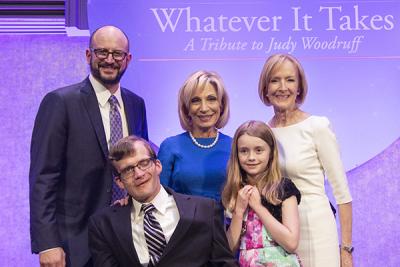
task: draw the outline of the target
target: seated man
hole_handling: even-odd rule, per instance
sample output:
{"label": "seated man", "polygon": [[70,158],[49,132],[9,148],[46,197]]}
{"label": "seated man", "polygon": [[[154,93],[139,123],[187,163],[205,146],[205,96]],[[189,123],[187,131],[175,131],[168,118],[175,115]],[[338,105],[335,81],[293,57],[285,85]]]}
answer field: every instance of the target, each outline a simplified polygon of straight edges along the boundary
{"label": "seated man", "polygon": [[159,177],[162,167],[153,150],[145,140],[135,136],[128,136],[117,142],[111,149],[110,158],[117,173],[116,182],[121,188],[125,188],[130,196],[128,206],[113,206],[105,209],[91,217],[89,224],[89,245],[95,266],[127,266],[131,267],[142,266],[172,267],[177,266],[238,266],[229,248],[222,223],[221,208],[214,200],[205,198],[180,194],[161,186]]}

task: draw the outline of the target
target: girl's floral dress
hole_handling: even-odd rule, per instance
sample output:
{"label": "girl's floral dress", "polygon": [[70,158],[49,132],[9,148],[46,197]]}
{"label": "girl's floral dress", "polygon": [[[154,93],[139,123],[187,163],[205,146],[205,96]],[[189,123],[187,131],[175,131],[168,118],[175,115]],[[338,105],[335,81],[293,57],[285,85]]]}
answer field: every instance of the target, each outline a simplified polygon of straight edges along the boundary
{"label": "girl's floral dress", "polygon": [[[300,259],[298,258],[296,254],[292,254],[287,252],[277,243],[273,240],[271,236],[263,225],[261,220],[253,210],[249,208],[246,219],[243,223],[243,230],[244,234],[242,235],[240,243],[239,262],[241,267],[301,267]],[[292,182],[288,179],[283,179],[282,184],[283,182],[281,198],[283,200],[293,195],[297,197],[298,202],[300,202],[300,193]],[[277,206],[272,205],[263,198],[262,203],[271,212],[274,217],[281,221],[281,205]]]}

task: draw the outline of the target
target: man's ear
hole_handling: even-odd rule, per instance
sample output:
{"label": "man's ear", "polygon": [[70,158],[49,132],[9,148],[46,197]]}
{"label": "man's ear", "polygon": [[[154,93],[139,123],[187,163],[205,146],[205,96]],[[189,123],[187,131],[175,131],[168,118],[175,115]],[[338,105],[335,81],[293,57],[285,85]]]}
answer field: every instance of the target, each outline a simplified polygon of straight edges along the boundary
{"label": "man's ear", "polygon": [[128,66],[133,57],[131,53],[129,52],[128,52],[126,61],[127,63]]}
{"label": "man's ear", "polygon": [[88,47],[85,52],[86,58],[87,63],[90,64],[92,55],[91,51]]}
{"label": "man's ear", "polygon": [[162,165],[160,161],[161,160],[156,159],[154,163],[155,163],[156,170],[158,175],[160,175],[162,170]]}
{"label": "man's ear", "polygon": [[114,178],[116,183],[120,189],[125,189],[125,187],[122,181],[119,176],[115,176],[115,178]]}

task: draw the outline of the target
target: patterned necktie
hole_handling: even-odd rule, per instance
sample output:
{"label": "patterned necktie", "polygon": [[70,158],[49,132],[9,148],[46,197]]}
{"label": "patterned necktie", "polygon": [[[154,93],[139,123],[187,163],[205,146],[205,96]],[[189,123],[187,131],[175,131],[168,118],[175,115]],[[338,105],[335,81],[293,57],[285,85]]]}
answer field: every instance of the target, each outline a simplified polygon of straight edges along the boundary
{"label": "patterned necktie", "polygon": [[158,261],[159,261],[164,249],[166,245],[166,241],[161,227],[159,223],[152,213],[155,209],[154,205],[150,203],[148,204],[143,204],[141,209],[145,212],[144,219],[144,232],[150,258],[149,265],[147,266],[155,266]]}
{"label": "patterned necktie", "polygon": [[[123,137],[121,116],[118,109],[118,102],[117,98],[113,95],[111,95],[109,99],[110,107],[109,117],[110,121],[110,146],[114,145],[117,141]],[[126,194],[125,190],[119,188],[115,181],[114,177],[113,176],[112,193],[111,204],[112,204],[117,200],[124,198]]]}

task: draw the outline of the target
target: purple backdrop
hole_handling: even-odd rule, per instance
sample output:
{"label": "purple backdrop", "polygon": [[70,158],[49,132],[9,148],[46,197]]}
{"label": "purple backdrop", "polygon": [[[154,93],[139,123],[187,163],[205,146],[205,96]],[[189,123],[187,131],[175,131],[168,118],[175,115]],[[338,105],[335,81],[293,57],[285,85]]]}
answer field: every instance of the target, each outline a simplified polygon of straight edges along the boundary
{"label": "purple backdrop", "polygon": [[62,86],[80,81],[87,75],[87,70],[84,50],[87,46],[88,38],[69,38],[65,36],[41,36],[37,35],[25,36],[0,36],[0,55],[2,63],[0,67],[1,78],[0,83],[0,98],[5,100],[4,104],[0,105],[1,118],[0,129],[0,165],[3,175],[0,181],[0,266],[38,266],[37,256],[32,256],[30,252],[29,221],[29,201],[28,197],[29,183],[28,175],[29,167],[29,153],[30,141],[34,119],[42,97],[49,91]]}
{"label": "purple backdrop", "polygon": [[[398,87],[400,80],[400,36],[397,24],[400,4],[396,1],[367,1],[359,7],[363,14],[380,14],[384,17],[392,12],[394,29],[387,31],[351,31],[353,37],[361,34],[366,36],[357,53],[350,55],[323,53],[312,54],[302,50],[293,51],[304,63],[311,90],[304,108],[308,111],[331,118],[341,146],[348,173],[349,184],[353,195],[354,221],[353,225],[356,266],[400,266],[399,245],[400,233],[397,223],[399,219],[400,141],[400,125],[398,121],[400,94]],[[260,103],[256,91],[259,72],[267,55],[246,51],[242,53],[215,53],[211,51],[196,51],[188,53],[181,50],[193,38],[201,38],[178,27],[175,33],[162,33],[154,14],[149,8],[165,8],[173,6],[190,7],[193,15],[205,16],[207,3],[197,4],[183,2],[137,1],[135,8],[125,8],[131,1],[122,0],[113,6],[116,16],[104,16],[109,0],[90,1],[89,20],[91,29],[103,24],[114,23],[126,29],[132,41],[134,59],[122,83],[144,97],[147,104],[150,138],[158,145],[165,137],[181,132],[178,121],[176,93],[183,81],[192,71],[203,68],[219,71],[224,79],[231,97],[232,119],[223,131],[231,135],[239,123],[251,118],[266,120],[273,114]],[[1,99],[0,164],[3,174],[0,184],[0,266],[38,266],[37,257],[30,255],[28,185],[29,149],[33,121],[41,99],[49,91],[64,85],[81,81],[88,73],[84,53],[88,37],[44,36],[32,35],[28,36],[0,36],[0,50],[1,66],[0,95]],[[209,3],[214,11],[206,14],[244,15],[270,15],[274,12],[285,18],[294,10],[286,3],[275,10],[268,7],[261,1],[247,3],[231,1],[228,9],[224,1]],[[340,2],[317,2],[304,6],[300,9],[315,16],[312,21],[318,21],[317,8],[321,5],[340,5]],[[279,37],[302,38],[282,22]],[[235,40],[266,37],[257,33],[239,33],[228,35]],[[336,36],[315,26],[313,34],[317,36]],[[355,2],[346,2],[343,6],[343,12],[350,15]],[[123,16],[118,12],[132,12],[135,16]],[[273,32],[267,32],[268,37],[275,36]],[[350,38],[348,32],[340,36]]]}

